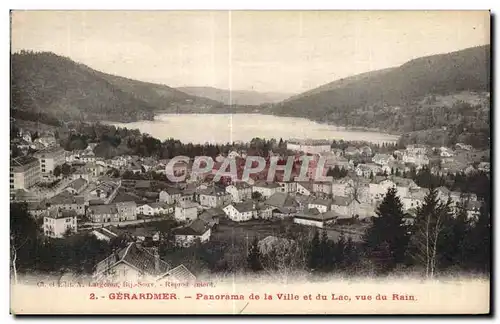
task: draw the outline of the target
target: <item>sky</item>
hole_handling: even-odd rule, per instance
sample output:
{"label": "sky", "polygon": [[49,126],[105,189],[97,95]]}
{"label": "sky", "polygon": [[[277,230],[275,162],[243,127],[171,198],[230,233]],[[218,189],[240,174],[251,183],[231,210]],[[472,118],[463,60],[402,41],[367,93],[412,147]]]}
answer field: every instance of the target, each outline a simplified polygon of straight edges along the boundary
{"label": "sky", "polygon": [[164,84],[174,87],[187,86],[206,86],[227,89],[296,94],[338,79],[361,73],[400,65],[412,59],[428,55],[450,52],[479,45],[490,44],[490,17],[487,11],[248,11],[13,11],[11,19],[11,44],[13,53],[20,50],[50,51],[70,58],[100,71],[139,80]]}

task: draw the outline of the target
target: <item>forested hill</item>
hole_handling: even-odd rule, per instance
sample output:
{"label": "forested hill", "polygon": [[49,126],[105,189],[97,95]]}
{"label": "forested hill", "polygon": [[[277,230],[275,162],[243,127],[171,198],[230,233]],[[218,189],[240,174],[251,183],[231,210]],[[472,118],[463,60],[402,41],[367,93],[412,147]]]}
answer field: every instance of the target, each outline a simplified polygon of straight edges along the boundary
{"label": "forested hill", "polygon": [[[466,49],[455,52],[419,58],[408,62],[398,67],[371,72],[332,82],[269,107],[273,114],[280,115],[302,117],[344,126],[375,128],[392,132],[405,133],[433,129],[441,129],[445,127],[455,133],[485,131],[485,127],[489,129],[490,56],[490,44]],[[438,99],[445,96],[445,100]]]}
{"label": "forested hill", "polygon": [[100,72],[61,56],[48,52],[37,53],[29,51],[22,51],[11,55],[11,107],[14,111],[12,115],[40,114],[63,120],[97,120],[132,121],[142,119],[152,119],[155,111],[159,110],[176,112],[180,109],[188,109],[193,106],[199,108],[221,105],[217,102],[209,99],[192,96],[167,86],[138,81],[111,75]]}

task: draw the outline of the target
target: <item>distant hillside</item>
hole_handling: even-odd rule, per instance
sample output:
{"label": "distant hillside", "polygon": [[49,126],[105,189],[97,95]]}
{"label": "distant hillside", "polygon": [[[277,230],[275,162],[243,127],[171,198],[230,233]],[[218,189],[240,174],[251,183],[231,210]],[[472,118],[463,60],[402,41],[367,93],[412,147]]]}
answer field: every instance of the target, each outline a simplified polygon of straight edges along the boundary
{"label": "distant hillside", "polygon": [[179,87],[178,90],[194,96],[208,98],[223,103],[227,105],[231,104],[236,105],[259,105],[267,103],[274,103],[282,101],[290,97],[292,94],[267,92],[261,92],[241,90],[232,90],[232,91],[210,87]]}
{"label": "distant hillside", "polygon": [[372,119],[360,119],[355,116],[361,115],[365,111],[377,111],[386,106],[403,106],[417,103],[426,96],[432,94],[447,94],[465,91],[490,92],[490,46],[486,45],[446,54],[429,56],[413,60],[399,67],[370,72],[332,82],[272,106],[273,113],[279,115],[296,116],[310,118],[315,120],[330,121],[349,126],[377,127]]}
{"label": "distant hillside", "polygon": [[100,72],[61,56],[46,52],[38,53],[22,51],[11,55],[11,106],[14,115],[26,116],[32,114],[40,114],[63,120],[109,120],[126,122],[143,119],[152,119],[155,111],[161,110],[173,112],[194,107],[199,110],[222,104],[215,101],[189,95],[167,86],[138,81],[111,75]]}

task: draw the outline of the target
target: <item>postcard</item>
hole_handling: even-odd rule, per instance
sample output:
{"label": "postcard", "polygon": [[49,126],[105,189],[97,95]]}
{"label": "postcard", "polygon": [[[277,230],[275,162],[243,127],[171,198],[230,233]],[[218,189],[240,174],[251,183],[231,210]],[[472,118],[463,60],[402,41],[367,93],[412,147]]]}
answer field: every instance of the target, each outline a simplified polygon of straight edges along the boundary
{"label": "postcard", "polygon": [[491,56],[489,11],[160,11],[11,11],[11,15],[10,152],[10,250],[11,314],[232,314],[236,315],[283,314],[377,315],[394,314],[491,314],[491,137],[490,126]]}

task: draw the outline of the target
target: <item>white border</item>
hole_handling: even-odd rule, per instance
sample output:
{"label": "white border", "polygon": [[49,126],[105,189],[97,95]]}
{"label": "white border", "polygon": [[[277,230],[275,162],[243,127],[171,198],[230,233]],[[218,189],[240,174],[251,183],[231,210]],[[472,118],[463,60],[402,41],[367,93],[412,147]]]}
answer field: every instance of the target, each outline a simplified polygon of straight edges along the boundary
{"label": "white border", "polygon": [[[334,4],[330,4],[325,1],[312,0],[304,1],[291,0],[285,1],[254,0],[238,1],[201,1],[186,0],[174,2],[150,1],[146,0],[136,1],[123,1],[107,2],[100,0],[88,0],[77,3],[65,1],[44,1],[43,5],[36,1],[8,1],[2,2],[3,11],[0,15],[1,29],[0,35],[2,43],[10,47],[10,18],[8,9],[87,9],[128,10],[126,9],[147,10],[160,9],[164,10],[197,9],[241,10],[245,9],[270,10],[284,9],[293,10],[333,9],[342,10],[396,10],[427,10],[446,9],[465,10],[492,9],[492,13],[498,13],[498,1],[477,0],[473,1],[457,1],[441,2],[425,0],[411,3],[407,1],[354,1],[338,2]],[[0,196],[3,202],[4,212],[4,222],[0,229],[4,232],[1,238],[1,259],[3,263],[0,269],[1,277],[4,281],[1,300],[3,305],[9,305],[9,273],[7,265],[9,256],[8,247],[9,228],[7,176],[8,154],[8,143],[6,139],[2,144],[1,165],[0,182],[5,184],[0,187]],[[0,51],[3,69],[2,73],[4,80],[1,92],[3,107],[0,111],[4,127],[0,128],[4,139],[9,137],[9,58],[8,50]],[[15,320],[9,313],[9,309],[4,308],[2,312],[3,317],[2,322],[10,322]],[[315,318],[319,320],[332,320],[338,322],[348,321],[340,318]],[[104,323],[105,319],[84,319],[93,323]],[[52,323],[54,319],[40,318],[39,321],[43,323]],[[500,202],[500,193],[496,192],[495,201]],[[498,260],[498,247],[495,243],[496,259]],[[170,318],[165,320],[176,322],[182,320]],[[200,319],[204,321],[217,321],[220,319]],[[359,318],[354,321],[368,320],[372,321],[373,319]],[[64,323],[71,319],[58,320]],[[495,144],[495,151],[498,151],[498,144]],[[247,321],[250,319],[238,319],[238,321]],[[136,320],[119,318],[119,320]],[[495,119],[500,118],[498,112]],[[495,170],[499,163],[495,163]],[[309,320],[302,317],[300,320]],[[492,91],[497,92],[497,87]],[[285,322],[288,319],[280,319]],[[266,321],[270,319],[259,319]],[[421,318],[426,321],[430,319]],[[498,140],[498,136],[493,136]]]}

